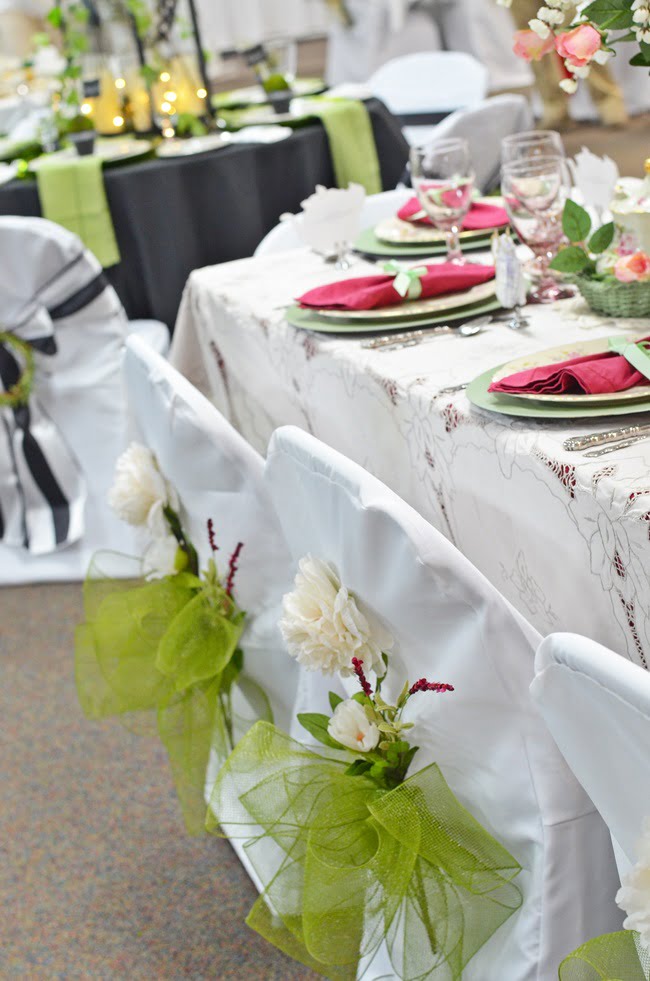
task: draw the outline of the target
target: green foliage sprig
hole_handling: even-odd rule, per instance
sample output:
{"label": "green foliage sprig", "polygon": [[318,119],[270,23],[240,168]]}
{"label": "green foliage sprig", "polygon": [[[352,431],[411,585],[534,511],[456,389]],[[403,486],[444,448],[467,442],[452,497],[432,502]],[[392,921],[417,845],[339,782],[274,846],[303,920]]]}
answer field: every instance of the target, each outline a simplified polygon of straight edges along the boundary
{"label": "green foliage sprig", "polygon": [[614,237],[615,227],[613,222],[609,222],[592,231],[592,221],[587,211],[569,198],[565,203],[562,220],[564,234],[571,244],[562,248],[551,262],[549,267],[559,272],[576,275],[580,274],[594,277],[598,275],[596,257],[607,251],[611,245]]}

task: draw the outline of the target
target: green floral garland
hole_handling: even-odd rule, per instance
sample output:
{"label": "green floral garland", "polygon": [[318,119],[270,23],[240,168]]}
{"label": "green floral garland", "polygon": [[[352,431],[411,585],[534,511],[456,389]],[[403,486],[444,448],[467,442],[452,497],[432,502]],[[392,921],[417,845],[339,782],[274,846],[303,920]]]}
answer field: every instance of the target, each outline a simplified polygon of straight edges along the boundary
{"label": "green floral garland", "polygon": [[0,332],[0,344],[12,349],[19,354],[24,362],[23,371],[20,377],[8,390],[0,392],[0,407],[14,408],[26,404],[33,389],[35,367],[33,351],[30,345],[13,334],[8,332]]}

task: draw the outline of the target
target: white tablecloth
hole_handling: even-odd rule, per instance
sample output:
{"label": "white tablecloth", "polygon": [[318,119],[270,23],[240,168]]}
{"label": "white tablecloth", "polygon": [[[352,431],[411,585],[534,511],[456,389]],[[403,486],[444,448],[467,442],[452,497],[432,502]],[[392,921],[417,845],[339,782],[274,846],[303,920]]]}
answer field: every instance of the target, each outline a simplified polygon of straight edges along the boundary
{"label": "white tablecloth", "polygon": [[[304,290],[340,276],[307,250],[245,260],[196,271],[188,282],[173,344],[172,360],[262,453],[275,427],[289,422],[305,428],[379,477],[446,534],[542,634],[565,629],[587,635],[646,667],[650,659],[650,441],[594,461],[562,449],[566,436],[608,428],[608,420],[550,422],[516,419],[478,411],[463,394],[438,395],[441,388],[468,381],[492,366],[543,348],[621,331],[588,314],[579,315],[581,301],[531,308],[531,329],[516,333],[499,324],[470,339],[440,334],[419,346],[391,352],[365,351],[355,339],[326,338],[294,329],[284,322],[283,307]],[[648,324],[627,322],[639,337],[648,332]],[[371,271],[360,260],[347,276]],[[617,418],[617,426],[645,418],[640,415]]]}

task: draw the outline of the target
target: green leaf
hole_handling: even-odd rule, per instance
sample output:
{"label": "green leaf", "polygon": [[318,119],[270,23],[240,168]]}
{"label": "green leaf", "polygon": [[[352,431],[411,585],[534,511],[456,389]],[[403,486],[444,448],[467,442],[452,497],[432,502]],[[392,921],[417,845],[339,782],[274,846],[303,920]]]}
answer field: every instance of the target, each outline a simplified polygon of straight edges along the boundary
{"label": "green leaf", "polygon": [[343,702],[343,698],[337,694],[330,691],[329,694],[329,704],[333,712],[338,705]]}
{"label": "green leaf", "polygon": [[582,10],[582,15],[600,27],[608,29],[623,29],[633,26],[633,14],[631,7],[630,0],[595,0]]}
{"label": "green leaf", "polygon": [[648,64],[642,52],[637,52],[629,61],[629,65],[637,67],[648,67]]}
{"label": "green leaf", "polygon": [[568,246],[560,251],[550,264],[550,268],[556,271],[567,273],[579,273],[592,264],[590,259],[582,248],[577,246]]}
{"label": "green leaf", "polygon": [[362,776],[373,768],[373,764],[367,760],[357,759],[345,770],[345,775],[352,776]]}
{"label": "green leaf", "polygon": [[297,717],[300,724],[319,742],[331,748],[342,749],[346,749],[342,745],[333,739],[329,734],[327,730],[327,726],[330,720],[328,716],[318,713],[299,713]]}
{"label": "green leaf", "polygon": [[62,12],[60,6],[53,6],[48,12],[45,19],[56,29],[61,28],[62,22]]}
{"label": "green leaf", "polygon": [[615,227],[613,222],[609,222],[602,226],[594,232],[589,241],[588,248],[592,253],[599,254],[607,250],[611,244],[613,240],[615,232]]}
{"label": "green leaf", "polygon": [[569,198],[565,203],[562,220],[562,224],[564,233],[571,242],[575,243],[584,241],[588,237],[591,227],[591,220],[586,210]]}

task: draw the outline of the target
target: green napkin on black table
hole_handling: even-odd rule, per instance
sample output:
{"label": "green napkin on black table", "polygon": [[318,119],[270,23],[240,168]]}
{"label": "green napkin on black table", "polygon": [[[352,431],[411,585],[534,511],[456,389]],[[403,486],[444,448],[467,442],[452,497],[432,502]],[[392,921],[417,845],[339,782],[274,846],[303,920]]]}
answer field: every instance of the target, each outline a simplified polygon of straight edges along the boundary
{"label": "green napkin on black table", "polygon": [[105,192],[101,158],[94,156],[80,156],[71,158],[43,160],[37,171],[37,184],[43,217],[61,225],[79,236],[86,247],[92,251],[104,268],[114,265],[121,260]]}

